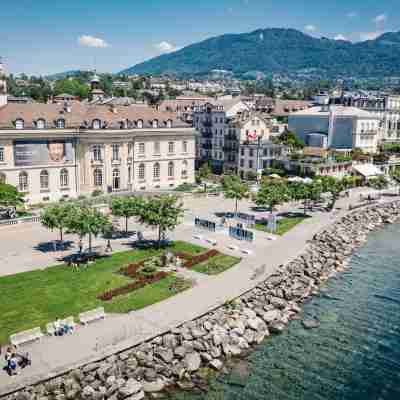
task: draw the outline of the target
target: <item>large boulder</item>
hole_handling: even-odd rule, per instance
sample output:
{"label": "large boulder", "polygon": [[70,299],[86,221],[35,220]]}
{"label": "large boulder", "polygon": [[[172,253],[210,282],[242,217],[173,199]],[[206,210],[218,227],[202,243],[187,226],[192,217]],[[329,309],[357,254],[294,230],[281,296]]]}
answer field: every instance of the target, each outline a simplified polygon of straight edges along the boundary
{"label": "large boulder", "polygon": [[280,311],[276,309],[274,309],[264,313],[262,317],[264,321],[268,324],[276,320],[279,320],[281,315]]}
{"label": "large boulder", "polygon": [[200,368],[201,364],[201,358],[199,354],[195,352],[193,352],[185,355],[184,362],[184,364],[186,368],[189,372],[197,371]]}
{"label": "large boulder", "polygon": [[130,379],[124,383],[124,385],[119,388],[118,393],[119,398],[124,399],[131,396],[141,392],[142,390],[142,384],[131,377]]}
{"label": "large boulder", "polygon": [[163,390],[165,386],[164,381],[160,379],[158,379],[158,380],[150,382],[144,381],[143,384],[143,391],[147,393],[152,393],[159,392]]}

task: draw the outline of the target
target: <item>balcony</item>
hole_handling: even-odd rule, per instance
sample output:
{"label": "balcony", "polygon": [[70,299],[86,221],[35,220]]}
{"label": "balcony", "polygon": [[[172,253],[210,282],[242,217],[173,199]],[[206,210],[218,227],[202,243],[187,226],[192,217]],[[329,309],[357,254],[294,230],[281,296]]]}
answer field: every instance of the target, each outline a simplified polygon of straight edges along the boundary
{"label": "balcony", "polygon": [[203,126],[206,127],[212,127],[212,121],[210,120],[206,120],[203,122]]}
{"label": "balcony", "polygon": [[112,165],[120,165],[121,163],[121,158],[116,158],[111,160]]}
{"label": "balcony", "polygon": [[98,165],[103,165],[103,161],[104,163],[103,159],[92,159],[91,162],[91,164],[95,166]]}

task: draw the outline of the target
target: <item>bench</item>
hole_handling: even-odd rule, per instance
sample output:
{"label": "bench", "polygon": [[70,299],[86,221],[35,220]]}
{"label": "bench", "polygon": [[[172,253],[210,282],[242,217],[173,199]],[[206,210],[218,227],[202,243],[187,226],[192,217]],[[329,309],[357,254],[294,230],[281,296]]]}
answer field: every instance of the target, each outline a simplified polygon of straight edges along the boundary
{"label": "bench", "polygon": [[245,249],[241,249],[241,252],[244,254],[246,254],[249,255],[253,253],[249,250]]}
{"label": "bench", "polygon": [[199,240],[203,240],[203,236],[201,235],[194,235],[193,238]]}
{"label": "bench", "polygon": [[205,242],[207,242],[214,246],[217,244],[217,241],[213,239],[209,238],[204,239],[207,241]]}
{"label": "bench", "polygon": [[[67,317],[66,319],[60,320],[60,324],[62,325],[66,325],[72,328],[73,329],[75,329],[76,324],[75,324],[73,316],[69,316],[71,317]],[[55,334],[54,322],[51,322],[46,324],[46,331],[49,336],[54,336]]]}
{"label": "bench", "polygon": [[234,245],[228,245],[228,248],[233,251],[237,251],[238,249],[238,247]]}
{"label": "bench", "polygon": [[35,328],[17,333],[10,336],[10,340],[11,344],[15,346],[19,346],[19,345],[37,340],[39,340],[44,336],[42,332],[41,331],[40,327]]}
{"label": "bench", "polygon": [[90,322],[95,321],[100,319],[104,319],[106,315],[103,307],[99,307],[99,308],[85,312],[79,314],[79,318],[80,322],[84,325]]}

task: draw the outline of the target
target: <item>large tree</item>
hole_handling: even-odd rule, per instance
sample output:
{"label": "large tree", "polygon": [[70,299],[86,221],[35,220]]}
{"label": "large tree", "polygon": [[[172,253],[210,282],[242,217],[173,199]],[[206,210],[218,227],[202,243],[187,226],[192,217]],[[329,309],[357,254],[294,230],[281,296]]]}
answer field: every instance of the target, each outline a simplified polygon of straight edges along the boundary
{"label": "large tree", "polygon": [[126,235],[128,232],[128,222],[131,217],[139,216],[140,211],[143,206],[143,201],[140,197],[122,197],[114,198],[111,203],[111,207],[112,215],[125,218],[125,229]]}
{"label": "large tree", "polygon": [[97,237],[99,234],[108,232],[112,229],[112,225],[108,217],[96,209],[92,207],[84,206],[79,207],[75,207],[71,216],[69,219],[68,227],[68,231],[77,234],[81,239],[88,235],[89,247],[89,253],[92,249],[92,236]]}
{"label": "large tree", "polygon": [[154,196],[145,201],[139,212],[139,218],[140,222],[154,228],[158,228],[158,245],[160,248],[161,241],[164,235],[167,230],[173,230],[179,224],[184,212],[183,205],[178,198],[178,197],[170,195]]}
{"label": "large tree", "polygon": [[222,185],[225,198],[235,200],[235,215],[238,210],[238,202],[243,199],[247,197],[249,192],[249,188],[247,184],[241,181],[239,177],[235,175],[227,176],[223,179]]}
{"label": "large tree", "polygon": [[41,215],[41,224],[52,231],[56,228],[59,232],[60,242],[63,242],[63,234],[65,230],[69,227],[70,220],[73,215],[75,211],[75,206],[68,204],[60,204],[62,203],[45,208]]}
{"label": "large tree", "polygon": [[208,179],[211,176],[212,172],[211,168],[209,164],[210,163],[204,163],[199,169],[196,176],[196,179],[199,184],[204,183],[204,191],[206,191],[207,187],[205,182],[204,181]]}
{"label": "large tree", "polygon": [[4,183],[0,183],[0,206],[11,207],[16,207],[24,203],[24,195],[17,190],[14,186]]}
{"label": "large tree", "polygon": [[272,212],[274,207],[285,202],[290,199],[288,188],[286,184],[282,182],[275,182],[277,183],[269,182],[262,183],[258,192],[255,199],[256,206],[264,207],[268,206],[272,214]]}

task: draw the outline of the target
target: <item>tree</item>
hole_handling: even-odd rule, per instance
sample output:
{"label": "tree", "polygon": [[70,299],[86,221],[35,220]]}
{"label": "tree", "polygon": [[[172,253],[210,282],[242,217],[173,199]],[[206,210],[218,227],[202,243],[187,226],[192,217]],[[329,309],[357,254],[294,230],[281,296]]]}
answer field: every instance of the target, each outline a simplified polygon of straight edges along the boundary
{"label": "tree", "polygon": [[307,201],[309,197],[309,193],[307,185],[303,183],[299,182],[295,183],[290,184],[289,188],[290,198],[296,201],[303,201],[304,213],[305,216],[306,214]]}
{"label": "tree", "polygon": [[[204,163],[199,169],[196,178],[198,182],[199,183],[203,183],[203,181],[208,179],[211,176],[212,172],[211,168],[209,164],[210,163]],[[207,188],[205,182],[204,184],[204,189],[205,193]]]}
{"label": "tree", "polygon": [[144,205],[142,199],[137,197],[121,197],[119,198],[115,198],[112,200],[111,207],[112,215],[125,218],[125,233],[128,234],[128,224],[129,218],[139,215],[140,208]]}
{"label": "tree", "polygon": [[97,237],[101,233],[105,233],[111,231],[112,225],[109,218],[96,209],[91,207],[85,206],[79,207],[74,207],[72,214],[68,221],[68,231],[72,233],[78,234],[80,238],[84,238],[88,234],[89,244],[89,253],[92,249],[92,236]]}
{"label": "tree", "polygon": [[263,182],[256,196],[255,201],[256,205],[260,207],[264,207],[268,206],[272,214],[273,209],[276,205],[280,204],[286,201],[290,198],[289,193],[287,186],[283,183],[279,182],[274,183],[270,182],[271,183]]}
{"label": "tree", "polygon": [[139,222],[158,229],[158,247],[160,247],[162,238],[167,230],[173,230],[179,223],[184,212],[182,203],[179,203],[178,197],[170,195],[164,195],[151,198],[143,202],[143,207],[140,208],[139,215]]}
{"label": "tree", "polygon": [[223,180],[222,185],[225,198],[230,199],[235,199],[235,215],[238,210],[238,201],[239,201],[247,197],[249,192],[249,188],[247,184],[241,181],[239,177],[235,175],[230,176],[226,176]]}
{"label": "tree", "polygon": [[0,206],[11,207],[16,207],[24,203],[24,195],[17,190],[14,186],[4,183],[0,183]]}
{"label": "tree", "polygon": [[293,149],[294,149],[298,150],[303,148],[304,146],[304,142],[296,136],[293,132],[286,130],[286,131],[282,133],[282,134],[275,138],[274,137],[274,142],[278,143],[283,144]]}
{"label": "tree", "polygon": [[41,215],[41,224],[52,231],[55,229],[58,229],[61,244],[63,241],[63,233],[69,226],[70,219],[74,212],[74,206],[70,204],[57,204],[52,206],[47,207]]}

